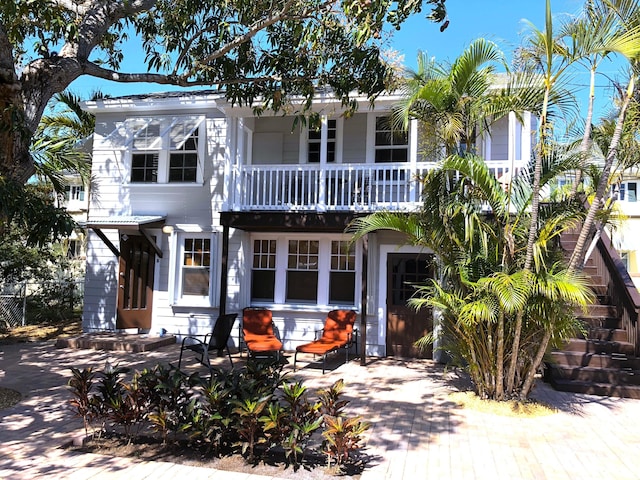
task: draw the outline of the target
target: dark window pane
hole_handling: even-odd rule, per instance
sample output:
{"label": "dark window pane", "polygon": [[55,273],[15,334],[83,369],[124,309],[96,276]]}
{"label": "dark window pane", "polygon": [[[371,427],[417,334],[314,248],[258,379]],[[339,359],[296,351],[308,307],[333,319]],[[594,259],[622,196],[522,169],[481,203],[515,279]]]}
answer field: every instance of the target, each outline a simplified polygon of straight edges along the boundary
{"label": "dark window pane", "polygon": [[275,270],[252,270],[251,300],[255,301],[274,301],[275,274]]}
{"label": "dark window pane", "polygon": [[157,182],[158,158],[158,153],[147,153],[145,154],[133,154],[132,158],[131,182]]}
{"label": "dark window pane", "polygon": [[355,304],[355,272],[330,272],[329,299],[329,303],[334,304],[348,304],[350,305]]}
{"label": "dark window pane", "polygon": [[287,274],[286,301],[317,302],[318,276],[317,271],[288,271]]}

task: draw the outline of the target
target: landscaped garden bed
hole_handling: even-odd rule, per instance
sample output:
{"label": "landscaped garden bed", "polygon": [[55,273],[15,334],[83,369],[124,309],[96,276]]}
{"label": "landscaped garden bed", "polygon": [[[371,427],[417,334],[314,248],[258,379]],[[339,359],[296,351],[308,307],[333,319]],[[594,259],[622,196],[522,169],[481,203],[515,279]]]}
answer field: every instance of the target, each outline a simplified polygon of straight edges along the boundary
{"label": "landscaped garden bed", "polygon": [[227,371],[215,370],[209,378],[198,374],[186,375],[172,366],[158,365],[151,369],[134,373],[130,381],[124,380],[129,369],[108,365],[102,370],[74,369],[69,385],[72,393],[71,406],[84,423],[84,442],[70,442],[70,448],[97,453],[132,456],[144,460],[166,461],[292,478],[303,468],[306,478],[321,479],[334,474],[358,475],[366,465],[366,458],[361,451],[361,436],[369,426],[358,417],[348,416],[346,412],[348,401],[342,398],[343,383],[341,379],[328,388],[319,390],[313,398],[302,383],[289,381],[278,364],[249,363],[244,368]]}

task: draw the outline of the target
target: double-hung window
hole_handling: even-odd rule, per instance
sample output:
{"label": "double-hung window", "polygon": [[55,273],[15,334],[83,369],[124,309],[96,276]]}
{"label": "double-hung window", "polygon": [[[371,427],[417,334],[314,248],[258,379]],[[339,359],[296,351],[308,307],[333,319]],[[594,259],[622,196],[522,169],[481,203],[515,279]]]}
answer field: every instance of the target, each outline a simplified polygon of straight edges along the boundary
{"label": "double-hung window", "polygon": [[125,121],[125,128],[129,139],[125,144],[131,151],[131,170],[130,179],[131,183],[151,183],[155,184],[176,183],[195,183],[203,181],[203,169],[204,143],[202,139],[204,132],[204,116],[179,116],[171,117],[130,118]]}
{"label": "double-hung window", "polygon": [[317,302],[318,295],[319,241],[315,240],[288,240],[287,264],[286,281],[286,301],[294,303],[298,302],[313,303]]}
{"label": "double-hung window", "polygon": [[329,280],[329,302],[332,304],[355,304],[355,270],[356,260],[354,243],[349,241],[341,241],[333,240],[331,244],[330,269]]}
{"label": "double-hung window", "polygon": [[409,139],[408,130],[396,126],[389,116],[380,116],[375,118],[375,163],[407,162],[409,157]]}
{"label": "double-hung window", "polygon": [[173,298],[173,304],[182,305],[213,306],[213,265],[212,261],[215,251],[215,237],[206,233],[195,233],[181,232],[176,234],[174,241],[176,250],[175,260],[170,272],[170,288]]}
{"label": "double-hung window", "polygon": [[252,295],[252,299],[259,301],[274,302],[275,284],[276,280],[275,276],[276,270],[276,239],[256,239],[253,243],[253,258],[251,288]]}

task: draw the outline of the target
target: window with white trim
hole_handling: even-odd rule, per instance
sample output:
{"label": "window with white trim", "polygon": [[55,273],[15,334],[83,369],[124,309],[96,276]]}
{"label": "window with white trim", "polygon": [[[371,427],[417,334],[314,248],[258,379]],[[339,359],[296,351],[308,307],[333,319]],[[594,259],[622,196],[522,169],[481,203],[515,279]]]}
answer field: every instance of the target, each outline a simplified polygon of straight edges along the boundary
{"label": "window with white trim", "polygon": [[[320,163],[321,159],[321,150],[323,141],[322,134],[322,129],[308,129],[308,146],[307,159],[308,163]],[[326,163],[335,163],[336,157],[337,119],[327,119],[327,133],[325,142],[327,150],[326,157]]]}
{"label": "window with white trim", "polygon": [[299,234],[294,235],[272,234],[263,234],[252,238],[252,260],[251,301],[255,303],[299,305],[343,306],[356,306],[356,293],[358,286],[356,245],[339,235],[325,236],[319,239],[315,236]]}
{"label": "window with white trim", "polygon": [[130,179],[131,183],[195,183],[203,181],[203,168],[204,144],[202,140],[203,134],[204,116],[178,116],[180,117],[144,118],[135,118],[127,119],[124,125],[128,139],[124,145],[130,150],[131,158],[131,172]]}
{"label": "window with white trim", "polygon": [[273,302],[275,293],[276,253],[276,240],[256,239],[253,243],[253,258],[251,287],[252,299],[258,301]]}
{"label": "window with white trim", "polygon": [[637,202],[637,182],[621,182],[619,188],[619,200],[627,202],[633,202],[631,203]]}
{"label": "window with white trim", "polygon": [[286,301],[292,303],[317,303],[319,246],[319,241],[315,240],[288,240],[287,266],[286,281]]}
{"label": "window with white trim", "polygon": [[329,282],[329,303],[334,304],[355,304],[355,283],[356,265],[355,244],[350,241],[331,241],[331,258]]}
{"label": "window with white trim", "polygon": [[215,253],[215,237],[208,233],[201,233],[179,232],[174,239],[176,250],[175,259],[170,276],[170,289],[173,293],[173,303],[180,305],[213,306],[213,264],[212,259]]}
{"label": "window with white trim", "polygon": [[378,116],[375,120],[375,163],[407,162],[409,158],[409,137],[408,130],[397,128],[389,116]]}
{"label": "window with white trim", "polygon": [[64,194],[66,202],[73,201],[84,201],[85,197],[85,189],[83,185],[67,185],[65,188],[65,194]]}

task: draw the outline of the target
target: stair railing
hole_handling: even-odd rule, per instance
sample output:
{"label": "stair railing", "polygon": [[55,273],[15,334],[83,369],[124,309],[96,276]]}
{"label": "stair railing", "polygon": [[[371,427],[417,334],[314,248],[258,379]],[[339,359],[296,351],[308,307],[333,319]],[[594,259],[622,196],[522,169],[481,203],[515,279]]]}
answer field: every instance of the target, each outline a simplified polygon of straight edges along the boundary
{"label": "stair railing", "polygon": [[622,322],[622,326],[627,332],[630,341],[634,346],[635,356],[640,356],[639,327],[638,317],[640,313],[640,294],[634,284],[622,260],[617,252],[613,247],[610,239],[606,232],[602,231],[601,236],[591,256],[597,268],[597,273],[602,279],[607,288],[607,294],[610,298],[612,304],[617,306]]}

